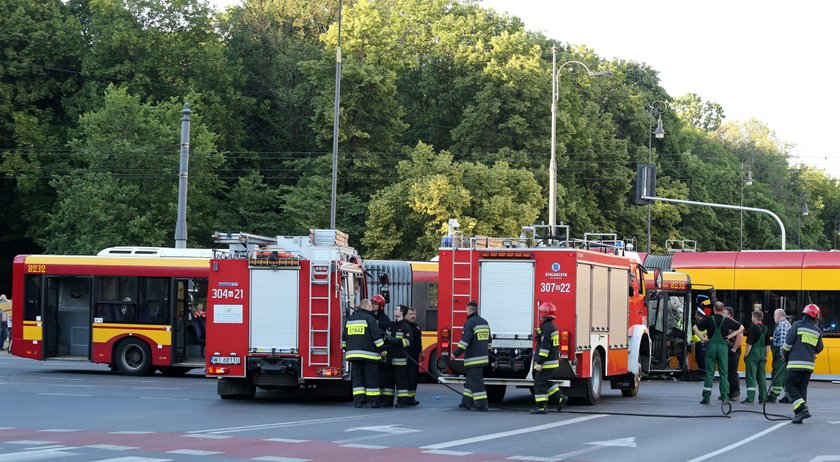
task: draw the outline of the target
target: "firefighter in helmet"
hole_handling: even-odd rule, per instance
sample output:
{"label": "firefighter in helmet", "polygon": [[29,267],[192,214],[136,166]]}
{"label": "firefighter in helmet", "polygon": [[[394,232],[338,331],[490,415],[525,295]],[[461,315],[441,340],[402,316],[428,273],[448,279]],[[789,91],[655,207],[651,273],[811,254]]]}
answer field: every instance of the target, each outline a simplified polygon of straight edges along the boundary
{"label": "firefighter in helmet", "polygon": [[488,322],[479,316],[477,302],[471,300],[467,305],[467,319],[462,330],[461,339],[453,353],[454,357],[464,354],[464,365],[466,369],[466,377],[461,404],[457,407],[468,410],[473,409],[479,411],[488,411],[487,395],[483,377],[484,367],[489,364],[489,353],[491,334]]}
{"label": "firefighter in helmet", "polygon": [[[386,407],[393,407],[394,403],[394,390],[395,382],[393,369],[390,356],[386,356],[381,361],[379,367],[379,385],[381,393],[381,404]],[[385,306],[387,302],[383,295],[378,294],[369,299],[373,305],[373,314],[380,329],[385,335],[387,349],[392,342],[391,337],[388,335],[391,331],[393,324],[385,311]]]}
{"label": "firefighter in helmet", "polygon": [[360,408],[369,402],[372,407],[376,408],[380,407],[379,360],[387,355],[383,334],[373,316],[371,301],[363,298],[358,309],[347,319],[342,336],[342,348],[345,352],[345,358],[350,362],[351,378],[354,404],[356,408]]}
{"label": "firefighter in helmet", "polygon": [[561,391],[558,383],[550,384],[549,380],[559,365],[559,332],[553,322],[556,317],[557,308],[552,302],[543,302],[538,308],[541,324],[537,331],[537,346],[534,357],[534,395],[537,407],[529,412],[533,414],[547,414],[546,405],[556,403],[560,412],[568,399]]}
{"label": "firefighter in helmet", "polygon": [[792,400],[794,413],[792,423],[799,424],[811,416],[807,406],[807,389],[814,367],[816,356],[823,350],[822,331],[816,322],[820,315],[820,308],[814,304],[809,304],[803,308],[803,318],[794,322],[788,331],[782,350],[783,360],[787,362],[787,376],[785,382],[785,388],[786,396]]}

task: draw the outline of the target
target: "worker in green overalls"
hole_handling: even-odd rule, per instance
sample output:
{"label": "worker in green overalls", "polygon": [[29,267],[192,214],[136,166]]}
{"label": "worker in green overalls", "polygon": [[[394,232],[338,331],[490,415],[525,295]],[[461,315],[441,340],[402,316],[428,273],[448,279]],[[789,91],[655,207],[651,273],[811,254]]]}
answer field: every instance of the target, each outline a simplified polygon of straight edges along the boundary
{"label": "worker in green overalls", "polygon": [[769,351],[771,342],[770,337],[767,333],[767,327],[762,323],[763,317],[763,311],[753,311],[751,315],[752,323],[747,333],[745,360],[746,369],[746,373],[745,377],[746,381],[747,397],[741,404],[754,404],[757,386],[759,393],[759,403],[764,403],[767,394],[767,390],[765,385],[766,375],[766,361]]}
{"label": "worker in green overalls", "polygon": [[702,396],[701,404],[709,404],[713,385],[714,374],[716,367],[721,375],[719,384],[720,394],[719,400],[729,400],[728,365],[728,353],[729,347],[725,340],[733,338],[743,332],[743,327],[738,322],[723,315],[724,305],[721,301],[715,301],[713,308],[714,313],[698,322],[693,328],[694,333],[703,341],[708,343],[706,355],[706,372]]}

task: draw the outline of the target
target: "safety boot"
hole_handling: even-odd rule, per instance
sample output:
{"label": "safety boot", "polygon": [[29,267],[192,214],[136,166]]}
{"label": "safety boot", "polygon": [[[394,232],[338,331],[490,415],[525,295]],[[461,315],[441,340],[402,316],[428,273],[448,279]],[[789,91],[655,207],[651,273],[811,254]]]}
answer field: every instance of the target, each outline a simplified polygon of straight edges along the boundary
{"label": "safety boot", "polygon": [[535,415],[540,414],[547,414],[547,411],[545,407],[536,407],[538,408],[529,411],[529,414]]}
{"label": "safety boot", "polygon": [[811,415],[808,409],[807,408],[796,414],[795,415],[792,419],[792,423],[795,424],[802,424],[804,420],[811,417]]}
{"label": "safety boot", "polygon": [[569,401],[569,397],[565,395],[561,395],[558,402],[557,407],[557,412],[562,412],[562,411],[564,407]]}
{"label": "safety boot", "polygon": [[788,404],[792,403],[792,402],[789,397],[785,396],[778,400],[779,403],[783,403]]}

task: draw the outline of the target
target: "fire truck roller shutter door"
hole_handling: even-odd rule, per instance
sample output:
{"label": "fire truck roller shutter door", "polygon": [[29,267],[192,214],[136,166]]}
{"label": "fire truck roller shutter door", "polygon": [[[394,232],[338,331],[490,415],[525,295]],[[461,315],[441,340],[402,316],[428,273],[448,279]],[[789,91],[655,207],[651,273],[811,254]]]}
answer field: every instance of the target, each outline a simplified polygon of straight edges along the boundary
{"label": "fire truck roller shutter door", "polygon": [[299,269],[264,269],[260,268],[251,270],[251,301],[250,306],[251,348],[263,352],[298,349],[299,293]]}
{"label": "fire truck roller shutter door", "polygon": [[[493,347],[508,345],[498,344],[496,339],[530,338],[534,330],[533,322],[535,305],[534,298],[534,263],[530,261],[482,261],[480,269],[480,315],[488,321],[494,336]],[[526,340],[523,345],[527,348],[531,346],[531,340]]]}

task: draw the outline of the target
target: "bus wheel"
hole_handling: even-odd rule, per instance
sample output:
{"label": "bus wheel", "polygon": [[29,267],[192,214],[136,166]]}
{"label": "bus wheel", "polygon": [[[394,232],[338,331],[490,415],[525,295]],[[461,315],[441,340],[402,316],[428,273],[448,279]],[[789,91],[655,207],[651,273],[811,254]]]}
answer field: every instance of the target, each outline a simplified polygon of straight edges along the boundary
{"label": "bus wheel", "polygon": [[592,354],[591,377],[585,380],[586,388],[586,395],[584,398],[584,403],[591,405],[595,405],[599,402],[601,394],[602,378],[603,371],[602,367],[600,354],[593,350]]}
{"label": "bus wheel", "polygon": [[487,385],[486,389],[488,401],[491,403],[501,403],[504,399],[506,389],[506,385]]}
{"label": "bus wheel", "polygon": [[116,350],[116,354],[115,363],[120,372],[125,375],[136,376],[141,376],[146,375],[152,371],[151,353],[147,344],[141,340],[135,339],[127,339],[119,344]]}

